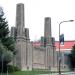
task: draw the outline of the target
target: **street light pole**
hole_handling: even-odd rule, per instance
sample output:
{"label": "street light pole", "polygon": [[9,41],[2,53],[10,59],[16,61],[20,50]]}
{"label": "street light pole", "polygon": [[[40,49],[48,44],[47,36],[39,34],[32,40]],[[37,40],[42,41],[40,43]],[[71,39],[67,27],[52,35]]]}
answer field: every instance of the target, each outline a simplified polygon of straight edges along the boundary
{"label": "street light pole", "polygon": [[66,21],[63,21],[59,23],[59,59],[58,57],[59,63],[59,75],[61,75],[61,57],[60,46],[60,25],[65,22],[73,22],[75,20],[70,20]]}

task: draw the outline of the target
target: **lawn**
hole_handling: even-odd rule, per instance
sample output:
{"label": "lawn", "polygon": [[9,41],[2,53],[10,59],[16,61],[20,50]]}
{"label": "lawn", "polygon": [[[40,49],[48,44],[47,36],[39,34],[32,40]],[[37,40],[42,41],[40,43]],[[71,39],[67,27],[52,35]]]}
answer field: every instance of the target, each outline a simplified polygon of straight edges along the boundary
{"label": "lawn", "polygon": [[[37,75],[37,74],[48,74],[48,73],[55,73],[55,71],[52,71],[52,72],[46,70],[46,71],[39,71],[38,69],[37,71],[18,71],[18,72],[9,73],[8,75]],[[2,74],[2,75],[7,75],[6,73],[5,74]],[[62,72],[64,72],[63,70]],[[1,74],[0,75],[1,75]]]}
{"label": "lawn", "polygon": [[[46,74],[50,72],[47,71],[20,71],[11,73],[7,74],[9,75],[29,75],[42,74]],[[3,75],[7,75],[6,72],[5,74],[1,74]]]}

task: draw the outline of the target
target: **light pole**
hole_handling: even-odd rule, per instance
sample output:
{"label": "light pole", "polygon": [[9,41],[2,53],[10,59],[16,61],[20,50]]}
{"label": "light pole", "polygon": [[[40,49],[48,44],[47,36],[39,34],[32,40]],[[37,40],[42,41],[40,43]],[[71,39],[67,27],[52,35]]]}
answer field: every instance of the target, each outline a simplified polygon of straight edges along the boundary
{"label": "light pole", "polygon": [[75,20],[66,20],[68,21],[63,21],[59,23],[59,55],[58,59],[59,65],[59,75],[61,75],[61,67],[60,69],[61,63],[61,58],[60,47],[60,25],[65,22],[73,22]]}

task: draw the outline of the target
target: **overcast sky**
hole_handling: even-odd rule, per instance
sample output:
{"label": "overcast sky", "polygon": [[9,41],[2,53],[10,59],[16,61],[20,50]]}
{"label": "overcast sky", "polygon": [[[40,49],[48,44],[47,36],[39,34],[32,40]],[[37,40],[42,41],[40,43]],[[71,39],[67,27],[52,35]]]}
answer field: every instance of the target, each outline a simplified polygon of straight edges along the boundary
{"label": "overcast sky", "polygon": [[[25,7],[25,27],[29,28],[30,34],[30,39],[33,40],[37,40],[42,36],[44,35],[44,18],[47,17],[51,17],[52,32],[52,36],[55,37],[56,40],[58,40],[59,35],[58,37],[59,32],[58,27],[59,29],[59,23],[62,21],[68,20],[72,19],[75,20],[75,0],[0,0],[0,6],[2,6],[4,10],[5,14],[6,19],[7,18],[9,25],[9,27],[14,26],[15,26],[16,22],[15,24],[16,20],[15,22],[16,14],[16,4],[19,3],[24,3]],[[63,33],[65,38],[65,40],[75,40],[75,22],[69,22],[61,24],[61,33]]]}

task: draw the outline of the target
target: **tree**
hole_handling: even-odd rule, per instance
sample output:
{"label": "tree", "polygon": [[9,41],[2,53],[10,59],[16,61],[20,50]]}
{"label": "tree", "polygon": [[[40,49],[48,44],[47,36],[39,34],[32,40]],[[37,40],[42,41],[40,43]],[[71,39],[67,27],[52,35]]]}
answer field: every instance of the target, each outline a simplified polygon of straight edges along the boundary
{"label": "tree", "polygon": [[[12,57],[15,49],[14,42],[13,38],[9,35],[9,31],[8,22],[7,22],[5,17],[4,19],[4,13],[2,8],[0,6],[0,71],[2,67],[4,67],[3,71],[4,70],[5,71],[8,63],[12,60]],[[3,66],[1,64],[3,63]]]}
{"label": "tree", "polygon": [[69,54],[70,65],[69,65],[71,70],[74,70],[75,66],[75,43],[73,47],[72,46],[71,54]]}

